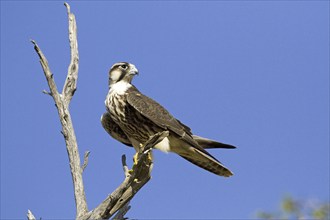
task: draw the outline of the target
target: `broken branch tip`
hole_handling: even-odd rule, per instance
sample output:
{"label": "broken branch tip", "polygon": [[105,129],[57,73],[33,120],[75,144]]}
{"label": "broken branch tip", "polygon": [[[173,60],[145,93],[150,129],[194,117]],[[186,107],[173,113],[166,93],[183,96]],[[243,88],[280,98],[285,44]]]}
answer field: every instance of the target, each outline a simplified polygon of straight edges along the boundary
{"label": "broken branch tip", "polygon": [[64,4],[67,9],[68,15],[70,12],[70,5],[66,2],[64,2]]}

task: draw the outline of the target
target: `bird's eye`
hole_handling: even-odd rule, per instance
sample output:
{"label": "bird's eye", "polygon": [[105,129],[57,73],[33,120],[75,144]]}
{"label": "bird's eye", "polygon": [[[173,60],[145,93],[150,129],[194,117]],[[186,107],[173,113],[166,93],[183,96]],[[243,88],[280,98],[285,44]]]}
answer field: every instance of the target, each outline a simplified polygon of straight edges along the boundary
{"label": "bird's eye", "polygon": [[128,67],[128,66],[124,64],[119,66],[121,67],[120,68],[124,69],[125,71]]}

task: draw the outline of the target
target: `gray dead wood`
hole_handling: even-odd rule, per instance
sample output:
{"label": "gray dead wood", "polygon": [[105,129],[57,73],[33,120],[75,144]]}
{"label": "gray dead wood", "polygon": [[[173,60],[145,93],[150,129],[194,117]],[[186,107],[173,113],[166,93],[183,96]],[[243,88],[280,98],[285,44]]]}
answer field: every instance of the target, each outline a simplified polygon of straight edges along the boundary
{"label": "gray dead wood", "polygon": [[71,61],[69,66],[66,80],[64,84],[62,94],[59,93],[47,60],[42,52],[36,42],[32,40],[35,50],[40,58],[40,62],[50,89],[48,94],[52,96],[56,105],[62,128],[62,133],[64,137],[68,154],[74,190],[74,194],[76,205],[76,218],[79,218],[88,212],[87,204],[86,200],[82,175],[82,170],[80,164],[80,157],[76,138],[69,110],[69,105],[74,93],[76,90],[78,74],[79,60],[77,37],[76,22],[74,14],[70,12],[70,6],[65,2],[66,9],[67,7],[69,26],[69,38],[71,53]]}
{"label": "gray dead wood", "polygon": [[36,220],[35,216],[34,216],[30,210],[28,210],[27,217],[28,220]]}
{"label": "gray dead wood", "polygon": [[150,180],[152,167],[151,151],[154,146],[165,138],[169,135],[168,131],[164,131],[156,134],[149,138],[142,151],[137,153],[137,164],[134,164],[132,170],[129,170],[126,164],[126,158],[123,154],[122,161],[123,167],[125,175],[125,178],[122,184],[112,193],[97,207],[88,214],[85,219],[108,219],[114,215],[117,211],[125,206],[144,185]]}
{"label": "gray dead wood", "polygon": [[[76,207],[76,219],[82,220],[93,219],[108,219],[118,212],[114,219],[124,219],[124,215],[129,209],[128,203],[134,196],[151,178],[150,174],[152,167],[151,151],[154,146],[168,136],[168,132],[158,133],[151,137],[144,146],[143,151],[137,153],[137,163],[133,165],[132,170],[129,170],[126,164],[126,158],[124,154],[122,160],[125,176],[123,183],[102,202],[95,209],[88,211],[83,182],[82,174],[88,163],[89,152],[85,153],[83,165],[81,167],[80,156],[78,146],[69,110],[69,105],[77,87],[79,61],[76,20],[74,14],[70,12],[70,4],[64,3],[67,9],[69,25],[69,37],[71,56],[71,61],[69,66],[66,80],[61,93],[59,93],[47,60],[43,53],[35,41],[31,40],[34,45],[34,48],[40,59],[40,62],[50,90],[50,92],[44,90],[43,93],[50,95],[54,99],[62,127],[62,133],[64,137],[68,154],[74,190],[74,195]],[[27,216],[29,220],[35,220],[35,218],[29,209]]]}
{"label": "gray dead wood", "polygon": [[129,218],[125,218],[126,213],[130,210],[131,206],[129,204],[129,202],[125,204],[117,213],[112,219],[113,220],[125,220]]}

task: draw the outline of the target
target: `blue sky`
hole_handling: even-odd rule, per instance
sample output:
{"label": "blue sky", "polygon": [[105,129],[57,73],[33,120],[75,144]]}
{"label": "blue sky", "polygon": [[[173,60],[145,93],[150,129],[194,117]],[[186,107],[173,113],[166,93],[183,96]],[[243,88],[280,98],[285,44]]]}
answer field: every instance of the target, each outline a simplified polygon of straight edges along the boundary
{"label": "blue sky", "polygon": [[[141,73],[133,82],[142,92],[158,101],[183,122],[191,127],[194,133],[238,146],[236,150],[214,150],[210,152],[236,174],[230,178],[218,177],[194,166],[175,155],[156,152],[152,179],[133,199],[128,217],[142,219],[168,218],[222,219],[253,218],[257,210],[277,210],[281,198],[288,194],[301,199],[313,198],[322,201],[329,201],[329,1],[160,1],[111,1],[79,2],[69,2],[77,19],[80,62],[78,89],[71,103],[71,112],[81,154],[87,150],[91,151],[88,167],[83,174],[88,204],[91,210],[120,184],[124,177],[121,165],[121,155],[125,153],[129,159],[135,152],[109,137],[100,124],[100,115],[105,111],[104,102],[108,87],[107,74],[112,64],[118,61],[128,61],[135,64]],[[73,218],[75,213],[72,184],[66,151],[56,110],[52,99],[41,92],[48,87],[30,39],[35,39],[47,57],[58,86],[61,90],[66,75],[69,58],[66,9],[61,1],[1,1],[1,219],[16,219],[25,217],[27,209],[31,209],[36,216],[45,219],[56,219]]]}

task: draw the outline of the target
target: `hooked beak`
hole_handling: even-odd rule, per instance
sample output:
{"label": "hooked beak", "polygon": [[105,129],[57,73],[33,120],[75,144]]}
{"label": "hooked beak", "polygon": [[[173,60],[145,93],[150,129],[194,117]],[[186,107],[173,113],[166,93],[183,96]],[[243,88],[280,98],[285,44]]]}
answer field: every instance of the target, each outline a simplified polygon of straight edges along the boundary
{"label": "hooked beak", "polygon": [[130,64],[130,68],[129,75],[138,75],[139,74],[138,69],[134,66],[136,65]]}

